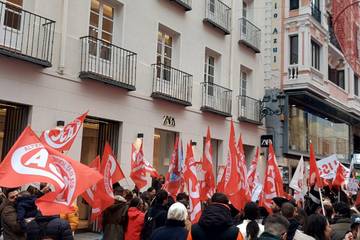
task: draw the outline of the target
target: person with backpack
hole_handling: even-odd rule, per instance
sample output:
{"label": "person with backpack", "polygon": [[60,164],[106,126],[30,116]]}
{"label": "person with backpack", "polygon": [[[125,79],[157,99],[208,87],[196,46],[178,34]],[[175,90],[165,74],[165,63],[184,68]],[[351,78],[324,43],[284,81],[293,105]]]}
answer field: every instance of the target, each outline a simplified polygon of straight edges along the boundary
{"label": "person with backpack", "polygon": [[125,230],[125,240],[140,240],[140,237],[141,233],[144,223],[144,219],[145,215],[143,212],[144,204],[141,198],[134,198],[129,202],[129,207],[127,213],[127,222]]}
{"label": "person with backpack", "polygon": [[58,216],[42,216],[40,213],[36,218],[27,224],[26,229],[27,236],[26,240],[43,240],[47,239],[58,240],[74,240],[74,238],[69,224],[66,220],[62,219]]}
{"label": "person with backpack", "polygon": [[221,193],[215,193],[212,197],[210,203],[204,210],[200,218],[198,223],[193,225],[189,234],[187,240],[243,240],[242,235],[237,227],[233,225],[233,221],[229,205],[229,200],[225,194]]}
{"label": "person with backpack", "polygon": [[143,229],[141,235],[141,240],[149,240],[151,235],[155,229],[164,226],[166,222],[168,209],[167,210],[168,197],[168,193],[164,190],[159,190],[154,199],[152,205],[148,211],[145,215],[145,220]]}

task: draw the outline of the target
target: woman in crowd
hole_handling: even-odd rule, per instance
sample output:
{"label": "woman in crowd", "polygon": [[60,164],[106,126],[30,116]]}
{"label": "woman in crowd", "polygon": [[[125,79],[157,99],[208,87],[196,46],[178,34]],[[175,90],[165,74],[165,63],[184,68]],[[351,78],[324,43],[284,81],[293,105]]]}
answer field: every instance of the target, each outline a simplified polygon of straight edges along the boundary
{"label": "woman in crowd", "polygon": [[143,212],[144,204],[141,198],[134,198],[130,201],[127,216],[127,223],[125,233],[125,240],[140,240],[140,237],[141,233],[144,223],[144,219],[145,215]]}

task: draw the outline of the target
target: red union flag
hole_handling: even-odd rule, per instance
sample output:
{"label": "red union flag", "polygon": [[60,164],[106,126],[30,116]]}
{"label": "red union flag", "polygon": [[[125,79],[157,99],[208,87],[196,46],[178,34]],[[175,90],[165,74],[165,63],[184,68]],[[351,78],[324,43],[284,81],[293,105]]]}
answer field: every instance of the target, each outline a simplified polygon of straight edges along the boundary
{"label": "red union flag", "polygon": [[359,0],[332,0],[333,26],[335,34],[346,60],[351,66],[354,71],[357,75],[360,75],[360,60],[359,62],[360,54],[360,15]]}
{"label": "red union flag", "polygon": [[207,135],[205,143],[201,167],[203,172],[204,172],[204,180],[202,184],[200,189],[201,195],[201,201],[205,201],[210,198],[215,192],[215,178],[213,173],[212,154],[212,148],[211,141],[210,128],[208,127],[207,131]]}
{"label": "red union flag", "polygon": [[43,143],[59,151],[68,151],[72,145],[79,131],[88,112],[87,112],[77,118],[73,121],[68,124],[61,129],[54,128],[54,129],[44,131],[41,135],[40,139],[42,143]]}
{"label": "red union flag", "polygon": [[248,184],[251,192],[252,192],[255,186],[255,182],[257,166],[258,161],[259,157],[259,147],[257,147],[256,152],[256,153],[253,160],[251,162],[250,168],[248,172],[248,178],[247,176],[248,182]]}
{"label": "red union flag", "polygon": [[[82,196],[88,204],[94,208],[96,207],[95,198],[95,193],[97,189],[97,184],[94,184],[94,185],[87,189],[82,195]],[[89,167],[95,170],[100,172],[101,165],[100,162],[100,158],[98,155],[89,165]]]}

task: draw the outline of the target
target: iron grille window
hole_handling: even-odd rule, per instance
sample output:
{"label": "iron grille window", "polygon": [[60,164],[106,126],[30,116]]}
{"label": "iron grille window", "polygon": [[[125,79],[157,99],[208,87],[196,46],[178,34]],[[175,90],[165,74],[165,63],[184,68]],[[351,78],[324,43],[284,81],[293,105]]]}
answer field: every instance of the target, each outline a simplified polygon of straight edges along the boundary
{"label": "iron grille window", "polygon": [[298,64],[298,35],[292,35],[294,36],[290,36],[290,65],[294,64]]}
{"label": "iron grille window", "polygon": [[321,48],[319,44],[318,44],[314,41],[312,39],[311,43],[312,51],[312,67],[313,67],[318,70],[320,70],[320,48]]}
{"label": "iron grille window", "polygon": [[290,10],[292,10],[299,9],[299,0],[290,0]]}

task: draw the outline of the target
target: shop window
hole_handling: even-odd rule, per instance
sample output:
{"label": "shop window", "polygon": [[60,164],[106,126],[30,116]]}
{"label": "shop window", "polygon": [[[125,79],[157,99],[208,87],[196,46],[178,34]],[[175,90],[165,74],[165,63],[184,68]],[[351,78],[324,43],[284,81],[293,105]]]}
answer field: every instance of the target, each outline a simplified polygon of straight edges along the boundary
{"label": "shop window", "polygon": [[[159,129],[155,129],[154,136],[153,160],[153,165],[156,170],[161,174],[165,175],[168,171],[169,165],[174,147],[175,142],[177,134],[176,132],[168,131]],[[184,159],[185,157],[185,152],[184,154]]]}

